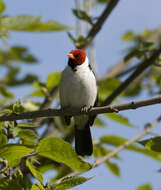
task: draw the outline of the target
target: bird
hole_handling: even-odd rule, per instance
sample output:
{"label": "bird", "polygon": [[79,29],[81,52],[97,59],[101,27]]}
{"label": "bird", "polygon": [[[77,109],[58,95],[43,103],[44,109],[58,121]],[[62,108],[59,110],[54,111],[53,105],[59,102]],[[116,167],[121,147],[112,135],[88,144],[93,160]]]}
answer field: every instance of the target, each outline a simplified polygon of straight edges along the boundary
{"label": "bird", "polygon": [[[97,91],[97,87],[96,78],[94,73],[92,69],[85,51],[80,49],[74,49],[67,54],[68,58],[68,63],[67,65],[61,74],[61,78],[59,88],[60,104],[62,109],[78,109],[86,111],[97,105],[98,100]],[[84,115],[74,116],[74,120],[75,148],[76,153],[81,156],[88,156],[92,155],[93,151],[93,147],[91,134],[90,127],[93,125],[96,115],[92,115],[82,114]],[[65,116],[65,121],[68,126],[72,116]]]}

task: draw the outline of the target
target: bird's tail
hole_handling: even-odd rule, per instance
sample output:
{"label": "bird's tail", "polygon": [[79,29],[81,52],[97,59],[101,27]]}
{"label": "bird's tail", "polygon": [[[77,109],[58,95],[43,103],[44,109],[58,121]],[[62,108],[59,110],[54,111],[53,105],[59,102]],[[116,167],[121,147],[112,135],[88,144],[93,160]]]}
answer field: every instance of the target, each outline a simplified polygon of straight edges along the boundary
{"label": "bird's tail", "polygon": [[88,156],[92,154],[93,150],[92,139],[90,129],[90,127],[88,123],[83,130],[82,128],[81,130],[77,128],[79,127],[75,126],[75,149],[78,155],[79,155],[83,156],[88,155]]}

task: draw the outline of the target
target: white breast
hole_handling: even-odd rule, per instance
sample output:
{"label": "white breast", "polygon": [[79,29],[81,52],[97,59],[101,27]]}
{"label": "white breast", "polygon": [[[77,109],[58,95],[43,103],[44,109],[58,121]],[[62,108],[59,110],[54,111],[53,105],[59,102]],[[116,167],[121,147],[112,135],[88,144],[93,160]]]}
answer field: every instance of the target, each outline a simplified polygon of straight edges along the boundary
{"label": "white breast", "polygon": [[77,71],[73,72],[72,70],[68,65],[62,73],[62,76],[60,84],[60,91],[59,89],[60,97],[60,102],[62,107],[81,108],[84,106],[93,106],[95,102],[97,95],[97,90],[96,81],[95,77],[93,73],[90,69],[88,65],[88,58],[86,58],[86,62],[81,65],[77,67]]}

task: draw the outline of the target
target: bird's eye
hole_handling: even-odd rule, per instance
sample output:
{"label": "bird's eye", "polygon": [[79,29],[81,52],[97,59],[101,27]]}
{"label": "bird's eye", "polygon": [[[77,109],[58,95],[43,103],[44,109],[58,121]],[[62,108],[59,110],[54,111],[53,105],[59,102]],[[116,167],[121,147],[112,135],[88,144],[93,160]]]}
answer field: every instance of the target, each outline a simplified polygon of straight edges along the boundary
{"label": "bird's eye", "polygon": [[79,54],[75,55],[76,60],[77,59],[80,59],[82,57],[80,56],[82,55]]}

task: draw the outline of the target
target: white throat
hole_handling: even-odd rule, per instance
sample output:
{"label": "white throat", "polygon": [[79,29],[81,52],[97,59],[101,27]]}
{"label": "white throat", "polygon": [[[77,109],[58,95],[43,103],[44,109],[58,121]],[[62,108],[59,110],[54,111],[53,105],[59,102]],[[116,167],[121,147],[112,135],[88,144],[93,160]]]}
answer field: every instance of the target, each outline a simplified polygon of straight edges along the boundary
{"label": "white throat", "polygon": [[87,68],[89,65],[89,61],[87,55],[85,60],[86,61],[82,64],[78,66],[77,67],[78,71],[80,69]]}

